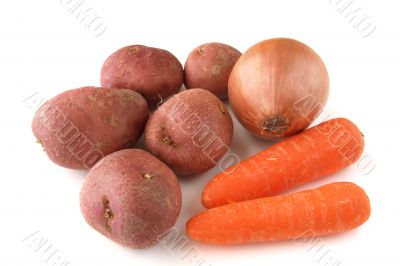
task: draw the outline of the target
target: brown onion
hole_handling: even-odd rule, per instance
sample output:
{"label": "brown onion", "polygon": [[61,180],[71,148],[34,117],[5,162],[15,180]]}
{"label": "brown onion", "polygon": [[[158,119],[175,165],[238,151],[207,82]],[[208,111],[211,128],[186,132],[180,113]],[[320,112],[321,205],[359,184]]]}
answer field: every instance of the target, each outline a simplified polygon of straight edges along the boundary
{"label": "brown onion", "polygon": [[257,136],[267,139],[273,139],[293,135],[308,127],[320,112],[326,103],[329,92],[329,78],[325,65],[319,56],[308,46],[296,40],[284,38],[278,38],[263,41],[253,46],[242,55],[232,70],[228,84],[228,95],[233,111],[243,126]]}

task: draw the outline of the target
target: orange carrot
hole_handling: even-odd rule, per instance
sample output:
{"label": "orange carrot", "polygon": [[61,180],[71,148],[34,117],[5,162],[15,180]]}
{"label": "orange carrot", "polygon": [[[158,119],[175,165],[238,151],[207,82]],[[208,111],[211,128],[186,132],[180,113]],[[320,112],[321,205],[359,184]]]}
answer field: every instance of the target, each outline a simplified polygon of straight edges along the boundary
{"label": "orange carrot", "polygon": [[202,194],[202,203],[207,209],[229,203],[236,202],[274,195],[314,179],[329,175],[338,171],[357,161],[363,152],[364,144],[363,136],[359,129],[349,120],[342,118],[337,118],[322,123],[301,133],[276,144],[228,169],[214,177],[207,185]]}
{"label": "orange carrot", "polygon": [[339,233],[355,228],[365,222],[370,217],[370,205],[369,200],[363,189],[350,182],[339,182],[322,186],[318,188],[281,196],[267,197],[248,201],[233,203],[207,210],[193,217],[187,222],[186,229],[189,236],[193,239],[201,242],[213,244],[232,244],[249,243],[295,239],[308,238]]}

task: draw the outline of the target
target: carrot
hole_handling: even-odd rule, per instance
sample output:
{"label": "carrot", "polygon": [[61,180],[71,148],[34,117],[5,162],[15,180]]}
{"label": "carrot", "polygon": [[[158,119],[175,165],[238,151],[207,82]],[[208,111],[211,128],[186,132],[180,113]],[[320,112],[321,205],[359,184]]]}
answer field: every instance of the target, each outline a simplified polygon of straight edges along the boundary
{"label": "carrot", "polygon": [[339,233],[355,228],[365,222],[370,217],[370,205],[369,200],[363,189],[350,182],[339,182],[322,186],[318,188],[303,191],[287,195],[262,198],[248,201],[233,203],[207,210],[193,217],[187,222],[186,229],[189,236],[193,239],[201,242],[213,244],[232,244],[249,243],[308,238]]}
{"label": "carrot", "polygon": [[206,209],[230,203],[276,195],[306,182],[334,173],[357,161],[363,152],[364,144],[363,136],[359,129],[349,120],[342,118],[338,118],[327,121],[274,145],[247,159],[240,162],[214,177],[206,186],[202,194],[202,202]]}

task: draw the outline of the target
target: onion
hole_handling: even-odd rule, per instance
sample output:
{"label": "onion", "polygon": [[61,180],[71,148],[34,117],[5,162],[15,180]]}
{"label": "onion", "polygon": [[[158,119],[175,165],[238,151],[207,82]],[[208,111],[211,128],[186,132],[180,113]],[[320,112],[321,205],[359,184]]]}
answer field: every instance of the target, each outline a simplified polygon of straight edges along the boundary
{"label": "onion", "polygon": [[242,125],[255,135],[267,139],[274,139],[295,134],[308,127],[325,106],[329,92],[329,78],[325,65],[321,59],[310,47],[296,40],[284,38],[277,38],[263,41],[251,47],[241,56],[231,72],[228,84],[228,95],[233,111]]}

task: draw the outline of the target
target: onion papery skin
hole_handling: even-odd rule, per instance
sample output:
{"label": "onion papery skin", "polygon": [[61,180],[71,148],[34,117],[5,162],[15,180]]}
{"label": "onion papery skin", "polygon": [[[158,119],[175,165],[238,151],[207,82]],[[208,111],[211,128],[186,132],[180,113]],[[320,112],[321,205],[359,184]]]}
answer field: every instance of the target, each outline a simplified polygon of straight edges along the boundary
{"label": "onion papery skin", "polygon": [[240,123],[256,136],[270,140],[290,136],[299,132],[308,127],[322,110],[327,101],[329,93],[329,76],[324,63],[317,53],[306,45],[296,40],[285,38],[275,38],[258,43],[251,47],[241,56],[231,72],[228,83],[228,95],[231,106]]}

